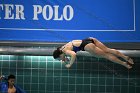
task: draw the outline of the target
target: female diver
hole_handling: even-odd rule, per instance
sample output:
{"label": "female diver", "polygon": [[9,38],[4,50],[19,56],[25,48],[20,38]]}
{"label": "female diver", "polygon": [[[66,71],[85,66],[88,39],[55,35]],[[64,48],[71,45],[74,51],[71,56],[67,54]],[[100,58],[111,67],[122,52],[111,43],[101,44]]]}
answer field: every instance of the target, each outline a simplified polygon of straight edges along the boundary
{"label": "female diver", "polygon": [[[132,68],[133,63],[134,64],[133,60],[129,57],[125,55],[118,51],[119,50],[109,48],[105,46],[105,45],[95,38],[89,37],[89,38],[82,40],[74,40],[70,42],[69,42],[63,46],[58,48],[53,52],[53,56],[55,60],[56,59],[63,61],[61,62],[69,61],[69,64],[64,65],[68,68],[70,68],[74,62],[76,58],[76,52],[81,51],[86,51],[93,55],[95,57],[101,58],[105,58],[111,61],[119,64],[129,69]],[[120,57],[124,59],[125,61],[120,60],[118,57]],[[67,56],[70,56],[70,62],[67,57]]]}

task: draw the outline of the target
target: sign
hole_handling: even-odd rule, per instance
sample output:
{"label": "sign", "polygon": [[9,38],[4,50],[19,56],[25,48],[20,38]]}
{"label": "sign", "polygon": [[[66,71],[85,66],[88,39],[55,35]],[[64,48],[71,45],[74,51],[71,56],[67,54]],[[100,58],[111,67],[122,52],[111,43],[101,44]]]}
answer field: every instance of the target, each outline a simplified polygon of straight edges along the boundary
{"label": "sign", "polygon": [[4,0],[0,2],[0,40],[29,41],[41,41],[54,42],[59,41],[63,42],[75,39],[80,39],[88,37],[95,37],[103,41],[108,42],[130,42],[134,41],[135,42],[140,40],[139,35],[137,39],[129,38],[133,36],[129,33],[131,33],[135,34],[140,32],[136,31],[136,16],[138,15],[136,11],[136,2],[140,2],[137,0],[83,0],[30,0],[32,1],[26,0],[14,0],[14,2],[10,0],[6,0],[5,2]]}

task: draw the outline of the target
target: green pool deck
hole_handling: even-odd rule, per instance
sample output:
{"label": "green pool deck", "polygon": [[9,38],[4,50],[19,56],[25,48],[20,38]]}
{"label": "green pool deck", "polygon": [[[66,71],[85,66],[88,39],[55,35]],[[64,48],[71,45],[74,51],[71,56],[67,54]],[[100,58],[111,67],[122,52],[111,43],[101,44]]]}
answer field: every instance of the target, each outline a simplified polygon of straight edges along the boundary
{"label": "green pool deck", "polygon": [[78,56],[75,63],[73,65],[70,69],[65,68],[65,66],[60,62],[56,60],[54,60],[52,56],[35,56],[15,55],[0,55],[0,73],[7,76],[7,75],[12,74],[16,75],[16,84],[20,86],[22,88],[28,93],[140,93],[140,58],[136,57],[133,57],[135,64],[134,64],[132,69],[129,70],[122,66],[111,62],[105,59],[101,59],[93,57],[86,57]]}

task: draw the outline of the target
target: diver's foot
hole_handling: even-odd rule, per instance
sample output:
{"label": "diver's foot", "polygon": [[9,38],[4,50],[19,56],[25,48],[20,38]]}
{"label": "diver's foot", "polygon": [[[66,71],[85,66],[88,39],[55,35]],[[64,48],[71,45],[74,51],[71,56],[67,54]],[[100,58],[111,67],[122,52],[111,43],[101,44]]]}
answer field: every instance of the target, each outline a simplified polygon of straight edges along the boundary
{"label": "diver's foot", "polygon": [[124,65],[126,68],[131,69],[132,67],[132,66],[125,62]]}
{"label": "diver's foot", "polygon": [[127,59],[127,62],[132,65],[134,64],[133,59],[132,60],[129,56]]}
{"label": "diver's foot", "polygon": [[127,68],[130,69],[133,67],[131,65],[127,65]]}

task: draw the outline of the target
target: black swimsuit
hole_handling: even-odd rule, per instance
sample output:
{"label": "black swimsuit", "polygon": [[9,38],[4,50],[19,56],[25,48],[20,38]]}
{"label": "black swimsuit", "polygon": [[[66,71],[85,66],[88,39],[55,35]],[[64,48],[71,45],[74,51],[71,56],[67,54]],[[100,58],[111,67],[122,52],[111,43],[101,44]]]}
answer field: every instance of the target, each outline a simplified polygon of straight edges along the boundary
{"label": "black swimsuit", "polygon": [[83,39],[81,44],[80,47],[82,51],[85,51],[84,48],[87,44],[91,43],[95,44],[94,43],[93,39],[87,38],[88,39]]}
{"label": "black swimsuit", "polygon": [[85,51],[84,48],[87,44],[92,43],[94,43],[93,39],[87,38],[88,39],[83,39],[81,45],[78,47],[77,47],[73,45],[73,51],[77,52],[78,51],[83,50],[81,51]]}

